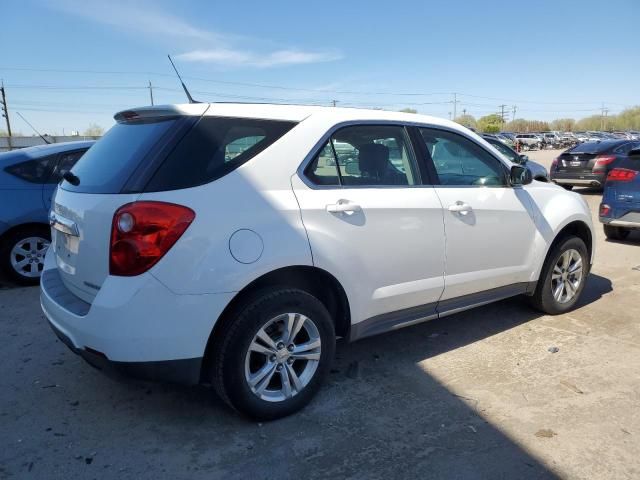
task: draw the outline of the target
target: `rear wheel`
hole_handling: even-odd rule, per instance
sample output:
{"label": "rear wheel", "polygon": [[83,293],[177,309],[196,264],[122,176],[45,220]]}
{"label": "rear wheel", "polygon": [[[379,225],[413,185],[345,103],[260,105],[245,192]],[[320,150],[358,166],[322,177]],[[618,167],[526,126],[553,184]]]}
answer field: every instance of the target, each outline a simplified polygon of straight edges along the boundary
{"label": "rear wheel", "polygon": [[335,335],[333,322],[326,308],[318,299],[306,292],[298,289],[279,288],[262,291],[252,297],[216,334],[212,359],[212,384],[222,399],[238,411],[255,419],[270,420],[291,414],[308,404],[318,390],[329,369],[335,350]]}
{"label": "rear wheel", "polygon": [[630,230],[619,227],[607,225],[604,225],[604,231],[605,235],[608,239],[615,240],[625,240],[628,236],[630,234]]}
{"label": "rear wheel", "polygon": [[39,283],[44,264],[44,258],[47,250],[50,244],[50,232],[47,227],[34,225],[18,229],[7,236],[0,247],[0,260],[2,268],[12,281],[24,285],[35,285]]}
{"label": "rear wheel", "polygon": [[563,239],[549,252],[542,269],[534,294],[531,298],[532,305],[539,310],[552,315],[560,314],[571,310],[575,305],[583,291],[588,273],[589,262],[587,249],[583,240],[575,236],[568,236]]}

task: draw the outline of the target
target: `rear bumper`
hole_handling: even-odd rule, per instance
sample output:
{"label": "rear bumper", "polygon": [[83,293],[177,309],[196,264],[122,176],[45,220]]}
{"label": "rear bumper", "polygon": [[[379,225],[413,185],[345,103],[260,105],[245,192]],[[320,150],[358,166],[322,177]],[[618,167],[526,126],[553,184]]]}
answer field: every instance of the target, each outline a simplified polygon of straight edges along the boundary
{"label": "rear bumper", "polygon": [[53,330],[66,345],[94,366],[106,371],[119,371],[145,378],[191,384],[199,382],[200,368],[208,340],[216,321],[228,303],[233,297],[233,293],[198,295],[176,295],[148,273],[135,277],[107,277],[92,304],[80,304],[64,286],[56,281],[55,263],[51,255],[47,255],[41,283],[41,306]]}
{"label": "rear bumper", "polygon": [[70,339],[49,320],[49,325],[60,340],[74,353],[81,357],[92,366],[110,376],[122,375],[147,380],[153,380],[191,385],[199,383],[202,364],[202,358],[197,358],[165,361],[143,362],[119,362],[110,360],[100,352],[76,347]]}
{"label": "rear bumper", "polygon": [[556,183],[562,185],[585,186],[601,187],[604,183],[606,179],[606,173],[568,172],[551,172],[551,180]]}

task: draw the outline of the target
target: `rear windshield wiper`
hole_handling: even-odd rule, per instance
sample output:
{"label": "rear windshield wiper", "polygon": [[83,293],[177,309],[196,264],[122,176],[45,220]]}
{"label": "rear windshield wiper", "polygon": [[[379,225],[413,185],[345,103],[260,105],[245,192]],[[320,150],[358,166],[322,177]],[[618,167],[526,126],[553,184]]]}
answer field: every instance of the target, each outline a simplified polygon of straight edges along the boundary
{"label": "rear windshield wiper", "polygon": [[70,183],[70,184],[74,186],[78,186],[80,183],[80,178],[74,174],[70,171],[68,171],[63,174],[63,179]]}

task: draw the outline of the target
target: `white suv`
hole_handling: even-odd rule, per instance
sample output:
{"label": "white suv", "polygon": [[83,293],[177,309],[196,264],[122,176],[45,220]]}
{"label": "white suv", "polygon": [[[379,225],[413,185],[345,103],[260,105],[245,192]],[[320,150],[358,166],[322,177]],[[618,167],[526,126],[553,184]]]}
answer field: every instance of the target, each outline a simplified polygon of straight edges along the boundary
{"label": "white suv", "polygon": [[46,258],[41,287],[41,305],[59,339],[94,366],[127,371],[143,377],[191,383],[211,383],[222,398],[239,411],[255,418],[269,419],[287,415],[309,402],[330,367],[337,337],[356,340],[512,296],[529,295],[537,308],[552,315],[572,309],[583,290],[593,257],[593,234],[590,211],[580,196],[552,184],[533,182],[527,169],[511,163],[484,140],[456,123],[415,114],[303,106],[228,104],[195,104],[178,106],[142,108],[118,113],[116,125],[84,155],[57,189],[51,213],[52,243]]}

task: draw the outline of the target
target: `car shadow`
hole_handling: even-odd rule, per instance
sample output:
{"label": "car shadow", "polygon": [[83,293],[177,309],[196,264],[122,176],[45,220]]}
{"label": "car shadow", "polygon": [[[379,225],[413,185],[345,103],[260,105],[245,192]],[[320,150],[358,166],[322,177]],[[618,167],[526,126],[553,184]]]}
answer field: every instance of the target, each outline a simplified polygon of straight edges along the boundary
{"label": "car shadow", "polygon": [[[116,469],[125,467],[130,474],[153,474],[171,477],[187,474],[191,478],[328,478],[558,478],[559,474],[495,425],[488,422],[482,412],[489,406],[456,392],[429,372],[429,361],[447,361],[440,356],[520,326],[543,315],[527,306],[524,298],[514,298],[349,344],[340,340],[335,361],[325,385],[309,406],[293,416],[268,423],[255,423],[235,414],[206,387],[188,387],[105,378],[59,344],[57,353],[64,364],[45,362],[37,374],[52,384],[65,387],[43,392],[56,395],[52,407],[59,409],[65,442],[100,452],[101,460]],[[609,279],[591,274],[578,308],[594,302],[612,289]],[[140,466],[128,463],[132,452],[144,452]],[[37,411],[29,421],[48,423],[46,412]],[[451,363],[451,375],[462,367]]]}
{"label": "car shadow", "polygon": [[578,187],[573,189],[573,191],[582,195],[595,196],[602,196],[603,191],[601,188],[583,187]]}

